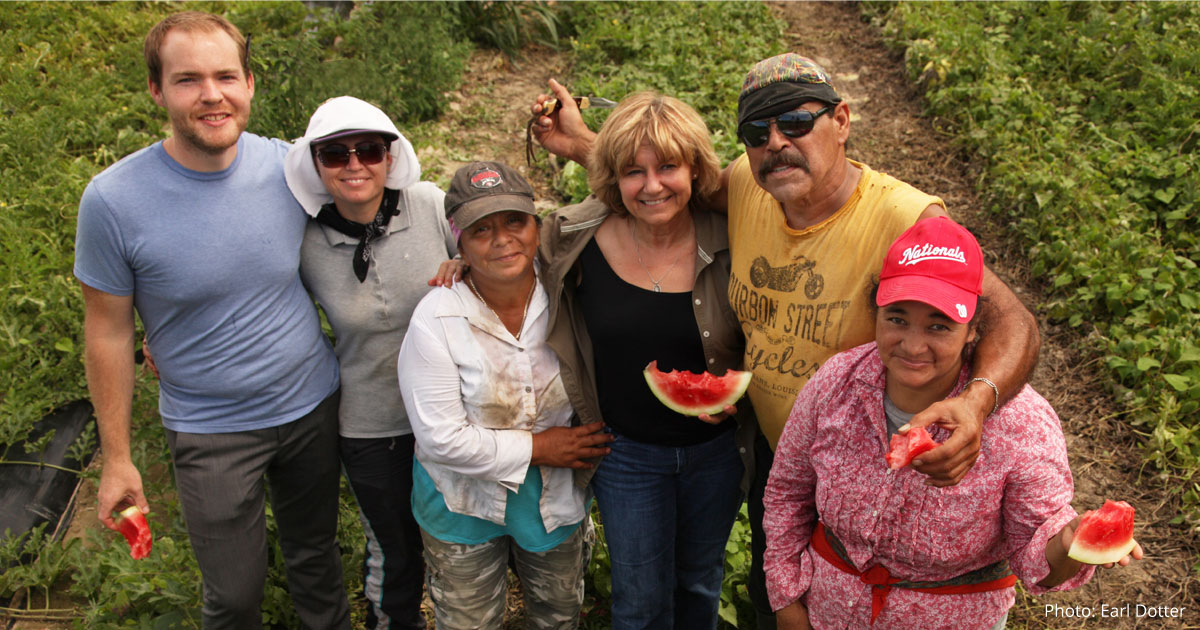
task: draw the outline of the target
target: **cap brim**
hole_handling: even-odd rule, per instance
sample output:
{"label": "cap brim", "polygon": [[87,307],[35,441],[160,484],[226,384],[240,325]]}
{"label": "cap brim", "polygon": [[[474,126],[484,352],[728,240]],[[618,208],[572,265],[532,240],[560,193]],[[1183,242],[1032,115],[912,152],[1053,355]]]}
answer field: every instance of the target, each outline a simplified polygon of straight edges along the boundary
{"label": "cap brim", "polygon": [[897,276],[881,280],[876,297],[876,305],[881,307],[904,301],[918,301],[932,306],[957,323],[964,324],[970,322],[975,314],[979,297],[974,293],[938,279],[925,276]]}
{"label": "cap brim", "polygon": [[462,204],[451,212],[449,218],[459,227],[464,230],[477,221],[491,214],[508,211],[520,211],[537,217],[537,212],[532,198],[524,195],[505,193],[476,198]]}
{"label": "cap brim", "polygon": [[312,139],[311,144],[318,144],[349,136],[365,134],[377,134],[385,138],[390,142],[396,140],[398,136],[388,131],[369,129],[348,129],[331,133],[321,137]]}

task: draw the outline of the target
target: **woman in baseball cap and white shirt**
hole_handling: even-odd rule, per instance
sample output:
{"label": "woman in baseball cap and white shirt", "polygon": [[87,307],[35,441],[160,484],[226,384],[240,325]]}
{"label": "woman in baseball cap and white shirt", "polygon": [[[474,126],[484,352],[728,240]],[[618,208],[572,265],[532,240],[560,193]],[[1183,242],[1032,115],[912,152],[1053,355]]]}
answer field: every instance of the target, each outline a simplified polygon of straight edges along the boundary
{"label": "woman in baseball cap and white shirt", "polygon": [[327,100],[312,115],[305,135],[297,140],[285,159],[285,178],[294,196],[311,217],[302,246],[300,276],[331,324],[341,373],[339,428],[342,463],[359,505],[367,541],[363,590],[368,603],[368,627],[382,630],[425,628],[420,607],[424,574],[421,537],[410,508],[414,438],[397,383],[396,361],[413,309],[430,288],[429,278],[452,276],[457,245],[442,210],[444,193],[432,183],[419,181],[420,168],[412,146],[382,110],[358,98],[343,96]]}
{"label": "woman in baseball cap and white shirt", "polygon": [[[800,392],[779,442],[764,499],[767,548],[764,558],[768,592],[780,628],[837,627],[1003,629],[1018,576],[1032,595],[1075,588],[1089,581],[1095,569],[1066,557],[1078,517],[1071,506],[1073,483],[1060,422],[1050,405],[1028,385],[1014,398],[995,408],[985,423],[979,459],[958,485],[946,489],[925,484],[925,477],[908,466],[893,471],[885,460],[890,437],[905,429],[912,414],[986,376],[970,374],[970,353],[980,333],[973,321],[981,295],[982,251],[971,233],[944,216],[919,221],[890,246],[876,292],[876,341],[839,354],[827,361]],[[940,443],[950,434],[946,427],[930,426],[930,436]],[[1137,546],[1131,557],[1143,556]]]}
{"label": "woman in baseball cap and white shirt", "polygon": [[521,579],[528,627],[566,629],[577,628],[593,534],[588,516],[589,490],[574,481],[574,470],[592,466],[588,460],[608,453],[601,422],[571,427],[573,411],[560,378],[558,358],[545,342],[550,302],[537,274],[538,224],[531,187],[516,170],[497,162],[474,162],[457,170],[446,196],[445,211],[458,238],[458,249],[470,269],[464,282],[432,291],[417,307],[399,357],[399,380],[417,440],[412,510],[421,527],[429,567],[428,584],[439,630],[499,630],[503,625],[509,557]]}

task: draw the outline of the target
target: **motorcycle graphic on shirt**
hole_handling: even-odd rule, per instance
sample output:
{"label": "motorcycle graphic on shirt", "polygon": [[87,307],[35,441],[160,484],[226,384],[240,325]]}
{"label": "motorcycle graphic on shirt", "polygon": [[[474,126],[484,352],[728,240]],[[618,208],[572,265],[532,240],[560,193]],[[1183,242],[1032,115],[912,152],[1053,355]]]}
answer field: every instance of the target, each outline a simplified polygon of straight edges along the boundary
{"label": "motorcycle graphic on shirt", "polygon": [[814,271],[817,262],[808,259],[802,255],[797,257],[796,262],[782,267],[772,267],[764,256],[759,256],[753,260],[749,272],[751,282],[755,287],[760,289],[766,287],[776,291],[789,293],[795,290],[803,276],[807,276],[804,286],[804,294],[810,300],[816,300],[822,293],[824,286],[824,277]]}

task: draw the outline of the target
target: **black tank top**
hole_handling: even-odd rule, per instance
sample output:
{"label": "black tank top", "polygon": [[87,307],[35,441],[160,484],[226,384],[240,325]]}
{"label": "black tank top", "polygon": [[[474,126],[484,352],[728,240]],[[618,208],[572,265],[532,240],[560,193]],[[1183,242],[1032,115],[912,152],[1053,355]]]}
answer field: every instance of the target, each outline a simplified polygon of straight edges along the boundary
{"label": "black tank top", "polygon": [[644,379],[643,371],[647,364],[657,359],[659,370],[687,370],[699,373],[705,370],[705,356],[692,305],[692,293],[659,293],[627,283],[614,273],[594,239],[585,246],[580,258],[583,279],[576,292],[593,348],[600,410],[604,421],[618,433],[644,443],[677,447],[703,443],[734,427],[732,419],[715,426],[670,410],[655,398]]}

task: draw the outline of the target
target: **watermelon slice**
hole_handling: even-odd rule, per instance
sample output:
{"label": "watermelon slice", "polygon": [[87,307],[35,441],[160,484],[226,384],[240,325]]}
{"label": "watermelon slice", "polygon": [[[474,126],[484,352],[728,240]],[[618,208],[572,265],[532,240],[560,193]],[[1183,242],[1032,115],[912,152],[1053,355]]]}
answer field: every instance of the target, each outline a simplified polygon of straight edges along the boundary
{"label": "watermelon slice", "polygon": [[144,513],[136,506],[130,506],[120,512],[115,520],[119,531],[126,539],[130,546],[130,556],[135,559],[141,559],[148,556],[152,548],[152,535]]}
{"label": "watermelon slice", "polygon": [[889,467],[894,471],[909,465],[916,457],[937,447],[940,443],[933,441],[926,429],[921,427],[911,429],[905,434],[899,433],[892,435],[888,452],[885,457]]}
{"label": "watermelon slice", "polygon": [[1084,513],[1075,531],[1072,544],[1068,552],[1068,556],[1082,563],[1098,565],[1118,562],[1134,549],[1133,529],[1135,509],[1126,502],[1106,500],[1100,510],[1090,510]]}
{"label": "watermelon slice", "polygon": [[707,372],[699,374],[688,371],[678,371],[662,372],[657,367],[657,361],[653,361],[644,369],[644,376],[653,394],[667,407],[681,414],[692,416],[704,414],[713,415],[721,413],[725,407],[733,404],[744,395],[753,375],[747,371],[727,370],[724,376],[719,377]]}

